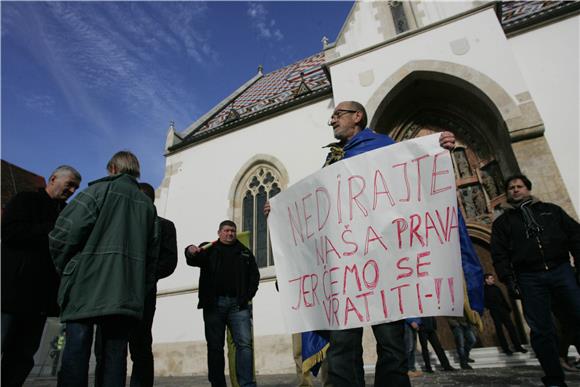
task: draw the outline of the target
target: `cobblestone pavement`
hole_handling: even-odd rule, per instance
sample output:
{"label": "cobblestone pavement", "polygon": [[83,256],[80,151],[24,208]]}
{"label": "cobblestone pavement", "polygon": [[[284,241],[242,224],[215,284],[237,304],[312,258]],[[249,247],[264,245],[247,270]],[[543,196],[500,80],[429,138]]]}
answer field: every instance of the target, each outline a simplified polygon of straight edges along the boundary
{"label": "cobblestone pavement", "polygon": [[[437,371],[432,374],[426,374],[411,379],[413,387],[432,386],[493,387],[514,386],[538,387],[542,386],[540,379],[542,373],[539,367],[533,366],[521,366],[517,367],[480,369],[469,371],[443,372]],[[167,387],[196,387],[209,386],[206,376],[179,377],[158,377],[154,386]],[[261,375],[257,376],[258,387],[295,387],[294,375],[285,374],[283,375]],[[55,378],[31,378],[23,385],[27,387],[52,387],[56,386]],[[570,387],[580,386],[580,372],[566,374],[567,382]],[[373,380],[373,374],[367,374],[366,381],[368,386],[372,386]],[[317,380],[315,386],[320,386]],[[91,380],[89,385],[93,385]]]}

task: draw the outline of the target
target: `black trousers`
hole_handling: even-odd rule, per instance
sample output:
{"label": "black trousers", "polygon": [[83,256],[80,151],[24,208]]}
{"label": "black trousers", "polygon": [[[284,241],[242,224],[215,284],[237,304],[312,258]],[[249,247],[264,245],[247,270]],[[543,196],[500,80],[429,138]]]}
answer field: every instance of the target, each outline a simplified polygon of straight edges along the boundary
{"label": "black trousers", "polygon": [[429,356],[428,346],[428,342],[431,344],[438,358],[440,363],[443,368],[449,368],[450,364],[448,359],[440,343],[439,339],[435,330],[427,330],[419,329],[419,338],[421,346],[422,355],[427,371],[432,369]]}
{"label": "black trousers", "polygon": [[[380,324],[372,326],[373,331],[377,344],[377,363],[375,369],[374,387],[410,387],[411,383],[407,374],[408,368],[407,354],[405,349],[404,334],[404,320]],[[362,342],[363,328],[353,328],[344,330],[330,332],[330,344],[327,354],[329,380],[333,387],[365,387],[363,360],[363,353]]]}
{"label": "black trousers", "polygon": [[2,313],[1,317],[1,349],[2,353],[1,368],[1,385],[4,387],[10,387],[14,386],[21,387],[32,369],[34,365],[34,356],[39,347],[43,332],[46,319],[46,315],[22,314],[16,314]]}
{"label": "black trousers", "polygon": [[156,291],[152,291],[146,296],[144,310],[143,319],[139,321],[131,331],[129,338],[129,343],[130,355],[133,363],[130,384],[131,387],[152,387],[154,382],[154,360],[152,350],[152,336],[151,332],[156,306]]}
{"label": "black trousers", "polygon": [[506,311],[494,311],[491,315],[493,320],[499,342],[502,349],[505,352],[510,350],[509,345],[507,341],[503,329],[503,325],[506,328],[511,339],[512,344],[516,348],[520,347],[521,343],[516,330],[514,326],[510,317],[510,313]]}

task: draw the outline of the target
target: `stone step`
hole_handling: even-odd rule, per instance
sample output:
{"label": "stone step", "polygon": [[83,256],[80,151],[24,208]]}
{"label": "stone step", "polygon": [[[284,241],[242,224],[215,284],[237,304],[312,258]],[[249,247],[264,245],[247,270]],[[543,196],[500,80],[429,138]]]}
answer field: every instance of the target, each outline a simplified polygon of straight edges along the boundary
{"label": "stone step", "polygon": [[[516,366],[539,366],[539,363],[533,351],[529,345],[523,345],[529,351],[525,354],[517,352],[510,356],[504,354],[499,347],[494,347],[476,348],[472,350],[470,356],[476,362],[468,364],[473,368],[498,368]],[[455,368],[460,368],[459,359],[455,350],[445,351],[451,365]],[[424,363],[422,359],[420,350],[416,351],[416,364],[418,370],[424,367]],[[439,368],[439,362],[434,352],[430,349],[430,357],[431,363],[435,368]],[[570,346],[569,357],[578,357],[579,355],[575,348]],[[367,364],[364,371],[374,372],[375,364]]]}
{"label": "stone step", "polygon": [[[470,364],[472,368],[491,368],[512,366],[533,365],[540,365],[530,346],[523,346],[529,351],[526,353],[514,352],[514,354],[510,356],[506,355],[499,347],[476,348],[471,351],[470,357],[476,361]],[[459,368],[459,359],[455,351],[446,351],[448,357],[452,366]]]}

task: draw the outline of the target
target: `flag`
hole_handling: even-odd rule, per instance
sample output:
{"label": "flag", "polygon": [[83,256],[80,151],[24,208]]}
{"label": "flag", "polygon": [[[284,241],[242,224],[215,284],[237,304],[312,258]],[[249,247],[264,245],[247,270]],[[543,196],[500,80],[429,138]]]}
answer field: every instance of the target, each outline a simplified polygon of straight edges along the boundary
{"label": "flag", "polygon": [[326,356],[326,352],[329,346],[329,340],[316,332],[310,331],[301,333],[302,363],[302,371],[305,375],[309,371],[315,376],[317,376],[319,370],[322,362]]}
{"label": "flag", "polygon": [[459,212],[459,231],[462,266],[469,299],[469,305],[473,311],[474,310],[483,315],[484,307],[484,289],[483,270],[479,258],[476,253],[468,233],[466,225],[461,212]]}

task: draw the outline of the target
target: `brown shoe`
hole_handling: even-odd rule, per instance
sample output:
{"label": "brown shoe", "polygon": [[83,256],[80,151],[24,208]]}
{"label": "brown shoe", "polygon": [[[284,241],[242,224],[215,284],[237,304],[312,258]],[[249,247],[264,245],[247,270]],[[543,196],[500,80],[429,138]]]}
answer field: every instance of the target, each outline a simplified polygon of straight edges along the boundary
{"label": "brown shoe", "polygon": [[411,377],[418,377],[423,375],[422,371],[418,370],[412,370],[408,371],[408,376]]}

